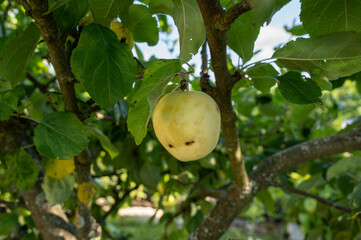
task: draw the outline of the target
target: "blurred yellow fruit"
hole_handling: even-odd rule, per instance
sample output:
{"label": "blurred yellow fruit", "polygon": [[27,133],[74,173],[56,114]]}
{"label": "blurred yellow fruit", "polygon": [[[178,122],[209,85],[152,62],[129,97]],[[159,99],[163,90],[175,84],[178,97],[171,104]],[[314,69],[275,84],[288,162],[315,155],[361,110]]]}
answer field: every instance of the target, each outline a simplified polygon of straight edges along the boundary
{"label": "blurred yellow fruit", "polygon": [[63,176],[71,174],[74,171],[75,167],[74,163],[74,159],[72,158],[65,160],[61,160],[58,158],[54,159],[50,159],[46,162],[45,173],[49,176],[57,179],[61,179]]}
{"label": "blurred yellow fruit", "polygon": [[128,44],[131,49],[133,48],[134,44],[134,39],[131,31],[125,27],[123,25],[121,22],[112,22],[110,26],[110,29],[116,33],[118,39],[121,43],[125,43]]}

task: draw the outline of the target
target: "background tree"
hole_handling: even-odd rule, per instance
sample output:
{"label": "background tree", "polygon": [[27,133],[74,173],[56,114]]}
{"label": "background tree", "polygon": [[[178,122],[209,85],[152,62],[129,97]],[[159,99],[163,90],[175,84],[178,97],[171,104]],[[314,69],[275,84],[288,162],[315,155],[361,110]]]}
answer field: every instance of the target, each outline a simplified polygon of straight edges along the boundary
{"label": "background tree", "polygon": [[[248,0],[240,1],[198,0],[149,1],[117,0],[22,0],[1,2],[0,75],[0,179],[0,236],[12,239],[85,239],[113,238],[113,234],[107,225],[111,216],[134,199],[146,198],[163,211],[164,239],[219,239],[237,216],[300,222],[310,240],[322,236],[334,239],[352,239],[359,236],[361,228],[359,214],[361,194],[359,180],[361,133],[359,100],[361,63],[361,4],[357,1],[301,1],[301,25],[287,29],[292,35],[305,36],[276,49],[271,59],[253,63],[254,45],[261,27],[268,24],[272,18],[290,0]],[[199,161],[187,163],[177,161],[158,143],[152,128],[151,116],[158,99],[166,93],[177,89],[180,82],[192,89],[204,91],[216,100],[221,112],[222,133],[218,146],[210,155]],[[180,51],[179,59],[144,59],[142,50],[136,43],[144,42],[153,47],[159,40],[159,32],[170,33],[168,21],[172,18],[178,30]],[[188,62],[199,51],[202,56],[201,73],[195,73]],[[238,54],[240,61],[237,67],[231,60],[230,53]],[[184,221],[180,230],[173,220],[181,216]],[[105,199],[110,209],[101,208],[98,199]],[[111,27],[112,21],[121,21],[121,25]]]}

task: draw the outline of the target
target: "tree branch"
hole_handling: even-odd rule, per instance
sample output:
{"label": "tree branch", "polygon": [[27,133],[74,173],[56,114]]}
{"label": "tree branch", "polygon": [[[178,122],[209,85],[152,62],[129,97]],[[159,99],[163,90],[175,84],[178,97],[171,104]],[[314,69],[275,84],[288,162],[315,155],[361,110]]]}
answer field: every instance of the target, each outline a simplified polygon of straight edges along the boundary
{"label": "tree branch", "polygon": [[236,183],[240,189],[248,189],[249,181],[247,173],[245,169],[244,162],[241,155],[241,151],[238,139],[238,133],[236,123],[237,118],[233,109],[232,102],[231,93],[233,85],[228,68],[226,41],[227,37],[225,32],[214,28],[213,21],[214,16],[218,16],[223,14],[223,9],[219,1],[215,0],[197,0],[198,5],[199,5],[206,28],[208,40],[211,56],[212,64],[216,79],[216,97],[215,99],[219,107],[221,114],[222,131],[226,142],[226,146],[231,164],[233,174]]}
{"label": "tree branch", "polygon": [[207,44],[207,35],[204,44],[203,42],[201,53],[202,60],[201,71],[200,86],[203,92],[204,92],[211,96],[212,98],[216,98],[216,93],[215,89],[210,83],[209,75],[208,74],[208,63]]}
{"label": "tree branch", "polygon": [[47,45],[49,49],[50,59],[56,73],[57,78],[63,95],[65,108],[66,111],[75,113],[79,113],[79,111],[75,94],[74,85],[75,80],[70,68],[66,55],[65,51],[64,44],[61,39],[60,33],[57,26],[54,18],[52,14],[43,14],[48,10],[48,5],[47,1],[43,0],[30,0],[29,4],[31,9],[32,16],[38,26]]}
{"label": "tree branch", "polygon": [[[140,186],[138,185],[137,185],[130,189],[128,189],[126,190],[121,198],[120,199],[118,195],[115,196],[115,202],[110,209],[110,210],[103,215],[102,220],[101,222],[105,222],[106,218],[115,210],[117,209],[118,205],[122,203],[130,194],[130,193],[135,190]],[[117,194],[118,194],[117,190],[116,193]]]}
{"label": "tree branch", "polygon": [[231,24],[242,14],[252,9],[255,6],[248,0],[243,0],[242,2],[238,3],[229,9],[223,14],[218,18],[214,24],[214,28],[222,31],[226,31],[230,29]]}
{"label": "tree branch", "polygon": [[351,214],[352,213],[352,209],[349,208],[338,204],[336,203],[320,197],[316,195],[300,190],[284,184],[273,183],[272,186],[277,187],[290,192],[297,194],[317,200],[317,201],[332,207],[344,212]]}
{"label": "tree branch", "polygon": [[[52,13],[48,14],[44,14],[48,11],[48,0],[30,0],[29,3],[25,0],[18,0],[20,4],[22,4],[29,14],[35,21],[40,30],[49,50],[50,59],[53,66],[63,95],[65,111],[71,112],[78,115],[80,114],[75,93],[74,84],[76,81],[70,69],[70,65],[60,33]],[[89,239],[90,231],[97,225],[92,223],[90,210],[91,206],[91,201],[85,203],[78,200],[77,207],[78,210],[77,217],[82,219],[82,224],[78,224],[77,235],[78,240]],[[92,184],[92,178],[90,172],[92,160],[92,157],[88,148],[76,157],[76,169],[78,186],[84,183]]]}
{"label": "tree branch", "polygon": [[29,72],[26,72],[26,76],[35,86],[39,88],[39,90],[43,93],[47,93],[47,88],[48,86],[39,82],[38,79]]}
{"label": "tree branch", "polygon": [[219,200],[217,204],[210,214],[196,231],[189,239],[208,240],[216,240],[226,231],[228,227],[241,210],[245,208],[249,204],[259,191],[273,184],[275,178],[281,173],[291,168],[307,162],[311,160],[345,152],[351,152],[357,150],[361,150],[361,130],[357,127],[356,129],[348,133],[316,139],[298,144],[277,153],[264,160],[250,175],[251,188],[247,191],[242,191],[234,185],[231,188],[225,197]]}

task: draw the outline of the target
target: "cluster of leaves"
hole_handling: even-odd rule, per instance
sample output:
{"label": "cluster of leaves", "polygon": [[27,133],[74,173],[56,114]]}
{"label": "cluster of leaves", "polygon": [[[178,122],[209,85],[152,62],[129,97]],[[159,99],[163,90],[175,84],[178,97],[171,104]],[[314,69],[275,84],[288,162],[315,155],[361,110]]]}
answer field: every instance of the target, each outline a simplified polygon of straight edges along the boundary
{"label": "cluster of leaves", "polygon": [[[165,212],[160,221],[166,225],[164,237],[168,239],[183,239],[197,228],[214,205],[213,198],[218,198],[232,181],[233,177],[223,137],[213,153],[197,162],[183,163],[174,159],[158,142],[152,129],[150,118],[158,99],[166,92],[174,90],[181,79],[182,65],[198,52],[205,39],[205,27],[196,0],[146,0],[134,2],[130,0],[50,0],[48,13],[53,15],[64,40],[72,72],[79,83],[74,86],[81,114],[64,112],[64,100],[47,56],[49,52],[37,27],[15,1],[0,1],[3,14],[1,21],[0,56],[0,122],[25,118],[35,124],[24,132],[32,140],[31,144],[0,156],[0,204],[4,202],[5,208],[0,205],[0,236],[10,234],[18,225],[18,219],[26,219],[20,224],[31,232],[25,239],[39,239],[30,213],[24,208],[19,192],[31,189],[44,172],[46,174],[41,186],[50,205],[61,203],[74,217],[76,199],[72,160],[88,146],[94,154],[93,169],[95,194],[92,215],[108,230],[106,218],[124,206],[131,205],[133,199],[146,199]],[[301,12],[302,27],[296,26],[288,31],[300,35],[309,34],[309,38],[299,38],[276,50],[273,56],[278,62],[249,63],[254,54],[254,43],[262,26],[270,22],[273,15],[290,0],[257,1],[256,8],[238,17],[228,31],[228,46],[243,61],[239,68],[229,63],[230,74],[241,72],[245,77],[235,84],[232,96],[238,119],[240,141],[245,158],[247,171],[251,172],[264,158],[295,144],[316,138],[349,131],[359,120],[360,111],[357,107],[361,83],[361,53],[360,4],[356,1],[347,4],[340,1],[302,1]],[[309,239],[326,236],[336,239],[352,238],[360,232],[359,219],[343,212],[327,208],[309,198],[297,197],[276,189],[271,188],[260,193],[255,201],[241,216],[254,219],[268,216],[283,221],[299,222],[307,233]],[[326,159],[317,159],[297,169],[293,169],[278,178],[280,182],[325,197],[356,211],[360,210],[361,186],[359,182],[359,152],[351,156],[341,155]],[[179,32],[180,59],[144,59],[142,50],[137,43],[145,42],[151,47],[159,43],[159,34],[168,34],[168,22],[172,18]],[[132,34],[136,43],[133,52],[126,43],[121,43],[114,32],[109,29],[110,23],[119,19]],[[33,143],[41,157],[40,163],[27,150]],[[197,73],[192,75],[191,89],[200,90]],[[220,2],[224,8],[230,8],[238,2],[226,0]],[[53,173],[58,161],[64,161],[61,165],[64,171]],[[103,199],[111,208],[107,212],[99,202]],[[184,219],[181,229],[175,220],[176,216]],[[139,63],[132,57],[135,52]],[[98,106],[96,114],[91,111]],[[331,25],[330,19],[336,19]]]}

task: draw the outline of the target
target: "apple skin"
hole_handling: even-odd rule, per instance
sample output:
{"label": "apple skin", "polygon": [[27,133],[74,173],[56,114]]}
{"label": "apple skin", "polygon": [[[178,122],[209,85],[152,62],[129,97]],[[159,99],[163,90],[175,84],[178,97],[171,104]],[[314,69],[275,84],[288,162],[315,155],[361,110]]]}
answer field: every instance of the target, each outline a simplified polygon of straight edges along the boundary
{"label": "apple skin", "polygon": [[205,93],[197,91],[179,91],[169,93],[160,99],[153,113],[153,125],[156,136],[162,145],[176,158],[181,161],[190,161],[197,160],[206,156],[216,147],[219,138],[221,121],[219,109],[215,101]]}

